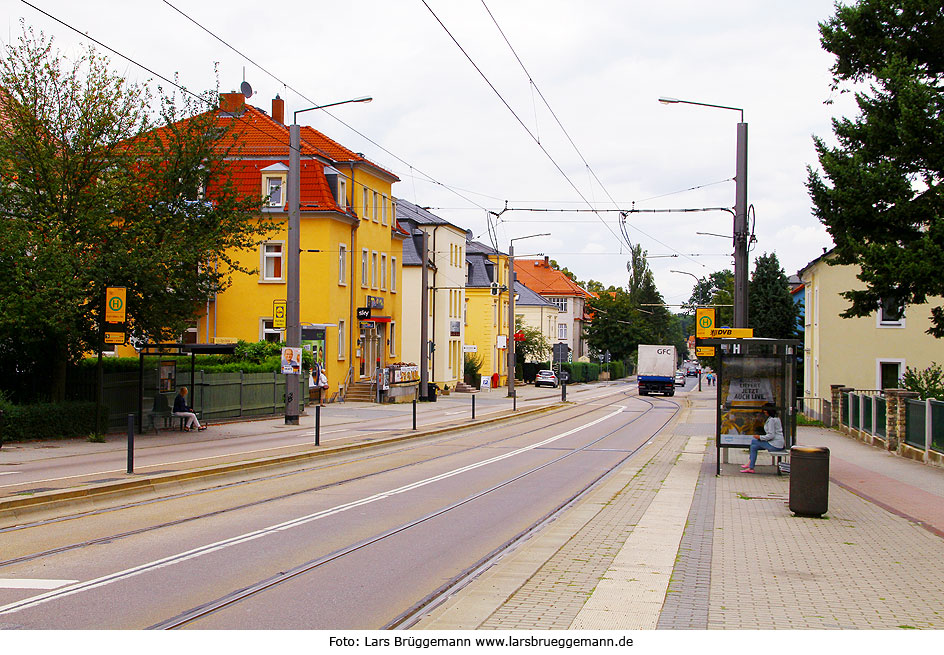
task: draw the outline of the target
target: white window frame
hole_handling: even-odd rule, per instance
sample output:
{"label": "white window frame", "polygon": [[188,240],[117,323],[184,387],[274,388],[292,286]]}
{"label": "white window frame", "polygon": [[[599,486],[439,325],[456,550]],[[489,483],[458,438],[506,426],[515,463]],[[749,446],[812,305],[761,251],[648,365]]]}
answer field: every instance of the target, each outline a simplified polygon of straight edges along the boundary
{"label": "white window frame", "polygon": [[367,248],[363,248],[362,251],[361,282],[361,286],[365,288],[368,286],[369,278],[369,251]]}
{"label": "white window frame", "polygon": [[557,307],[559,312],[566,313],[568,310],[568,297],[549,297],[546,299]]}
{"label": "white window frame", "polygon": [[346,244],[340,243],[339,246],[339,257],[338,261],[339,265],[339,272],[338,285],[347,286],[346,269],[347,271],[347,248]]}
{"label": "white window frame", "polygon": [[882,381],[882,364],[898,364],[899,379],[903,375],[906,368],[906,359],[902,358],[884,357],[880,357],[875,359],[875,389],[881,389]]}
{"label": "white window frame", "polygon": [[[285,281],[285,241],[266,241],[261,244],[260,255],[261,260],[260,275],[260,281],[277,283]],[[272,277],[267,274],[267,261],[276,259],[280,260],[280,269],[281,275],[277,277]],[[279,246],[279,254],[270,256],[268,250],[268,246]]]}
{"label": "white window frame", "polygon": [[372,191],[373,211],[373,220],[377,223],[380,219],[379,214],[380,214],[379,199],[379,195],[377,191]]}
{"label": "white window frame", "polygon": [[[260,328],[259,336],[261,341],[271,341],[277,343],[283,341],[283,330],[272,327],[274,321],[272,317],[266,318],[265,317],[260,319],[259,324]],[[268,335],[274,335],[276,339],[269,339]]]}
{"label": "white window frame", "polygon": [[389,347],[388,351],[391,358],[396,356],[396,322],[391,321],[388,332],[389,336]]}
{"label": "white window frame", "polygon": [[344,319],[338,319],[338,360],[346,360],[345,341],[345,333],[346,323]]}
{"label": "white window frame", "polygon": [[378,251],[372,251],[371,256],[371,288],[376,289],[378,286]]}
{"label": "white window frame", "polygon": [[382,225],[388,225],[387,216],[387,204],[388,200],[387,196],[381,194],[381,221]]}
{"label": "white window frame", "polygon": [[363,189],[363,196],[362,200],[363,204],[363,218],[370,218],[369,205],[369,189],[365,186]]}
{"label": "white window frame", "polygon": [[[906,327],[905,314],[905,307],[902,308],[900,318],[896,319],[885,319],[885,303],[882,301],[877,312],[876,320],[876,327],[885,329],[887,328],[898,329],[902,329]],[[890,362],[894,360],[886,360]]]}
{"label": "white window frame", "polygon": [[387,280],[387,253],[381,253],[380,258],[380,290],[386,290]]}
{"label": "white window frame", "polygon": [[347,205],[347,199],[346,178],[339,174],[337,183],[338,189],[338,196],[337,200],[338,204],[342,210],[346,209]]}
{"label": "white window frame", "polygon": [[391,258],[390,281],[390,291],[396,294],[397,290],[397,259],[395,256]]}
{"label": "white window frame", "polygon": [[567,323],[563,322],[557,324],[558,330],[558,340],[567,340],[568,336]]}

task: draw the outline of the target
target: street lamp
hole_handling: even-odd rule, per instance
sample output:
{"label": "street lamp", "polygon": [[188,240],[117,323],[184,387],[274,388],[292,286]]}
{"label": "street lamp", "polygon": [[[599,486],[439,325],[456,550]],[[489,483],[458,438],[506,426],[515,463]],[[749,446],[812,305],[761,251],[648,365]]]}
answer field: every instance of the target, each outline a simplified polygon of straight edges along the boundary
{"label": "street lamp", "polygon": [[[300,127],[297,123],[297,115],[304,112],[349,103],[371,102],[372,97],[363,97],[294,111],[293,123],[289,128],[289,165],[287,190],[288,210],[286,328],[286,342],[289,347],[299,348],[301,343],[300,313],[299,309],[300,279],[299,267],[300,259]],[[286,375],[285,416],[285,425],[299,425],[299,410],[298,393],[300,381],[300,373]]]}
{"label": "street lamp", "polygon": [[659,102],[665,104],[687,104],[736,111],[740,112],[740,121],[737,125],[737,140],[734,219],[733,237],[735,253],[734,276],[734,327],[745,329],[748,325],[748,256],[747,249],[748,243],[747,220],[747,148],[748,126],[744,119],[744,112],[742,108],[683,100],[669,97],[660,97]]}
{"label": "street lamp", "polygon": [[514,270],[514,248],[513,243],[518,240],[546,236],[550,236],[550,233],[542,233],[509,239],[509,299],[508,330],[509,334],[507,347],[508,361],[508,377],[507,381],[508,391],[508,397],[513,397],[516,395],[514,386],[515,382],[515,343],[514,339],[515,329],[515,316],[514,312],[515,298],[515,292],[514,285],[516,277]]}

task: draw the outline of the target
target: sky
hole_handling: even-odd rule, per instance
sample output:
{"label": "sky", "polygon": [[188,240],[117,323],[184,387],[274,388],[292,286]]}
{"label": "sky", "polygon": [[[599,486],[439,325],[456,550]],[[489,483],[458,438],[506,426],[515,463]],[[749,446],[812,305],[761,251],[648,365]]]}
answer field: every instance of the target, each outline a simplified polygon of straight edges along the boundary
{"label": "sky", "polygon": [[[298,118],[399,176],[393,195],[422,206],[507,253],[510,239],[550,233],[514,242],[515,257],[548,256],[580,278],[625,287],[627,252],[618,210],[694,210],[734,207],[737,110],[657,102],[663,96],[742,109],[748,128],[748,198],[756,219],[750,259],[774,251],[790,276],[833,244],[814,215],[805,185],[808,165],[816,166],[812,135],[831,141],[831,118],[856,114],[851,97],[830,90],[832,57],[819,46],[818,24],[835,13],[832,0],[688,1],[590,0],[365,0],[338,2],[284,0],[271,4],[241,0],[138,0],[134,1],[0,0],[8,20],[4,46],[19,38],[22,22],[53,36],[63,53],[73,57],[90,36],[122,55],[106,51],[115,71],[137,82],[161,83],[154,74],[173,79],[192,90],[237,91],[244,79],[254,88],[249,103],[268,111],[276,93],[286,101],[286,118],[299,109],[369,95],[374,101],[303,113]],[[696,279],[733,266],[730,212],[716,211],[629,213],[626,231],[632,244],[641,243],[667,304],[684,303]],[[76,28],[85,38],[42,12]]]}

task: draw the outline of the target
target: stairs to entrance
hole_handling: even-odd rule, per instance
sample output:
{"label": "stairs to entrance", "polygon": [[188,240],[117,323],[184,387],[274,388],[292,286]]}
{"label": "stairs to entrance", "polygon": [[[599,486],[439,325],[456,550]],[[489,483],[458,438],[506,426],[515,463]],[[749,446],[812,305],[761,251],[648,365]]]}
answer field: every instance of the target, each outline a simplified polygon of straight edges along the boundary
{"label": "stairs to entrance", "polygon": [[455,392],[460,393],[475,393],[477,389],[461,381],[456,384],[455,388]]}
{"label": "stairs to entrance", "polygon": [[348,387],[345,397],[345,402],[375,402],[376,398],[373,386],[370,382],[356,382]]}

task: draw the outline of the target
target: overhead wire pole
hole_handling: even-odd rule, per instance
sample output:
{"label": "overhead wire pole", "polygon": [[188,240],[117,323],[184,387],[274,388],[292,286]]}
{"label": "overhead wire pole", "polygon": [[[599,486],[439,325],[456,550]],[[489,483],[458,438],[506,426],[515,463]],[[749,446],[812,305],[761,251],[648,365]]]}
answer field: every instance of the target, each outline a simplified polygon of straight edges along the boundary
{"label": "overhead wire pole", "polygon": [[747,153],[748,125],[744,120],[744,112],[742,108],[683,100],[675,98],[661,97],[658,102],[665,104],[685,104],[739,111],[741,119],[737,126],[734,222],[733,227],[734,266],[734,328],[748,328],[748,252],[749,236],[747,226]]}
{"label": "overhead wire pole", "polygon": [[508,373],[507,377],[508,397],[516,396],[515,387],[515,374],[516,362],[515,343],[514,339],[515,331],[515,291],[514,286],[516,278],[514,267],[514,241],[543,236],[550,236],[550,233],[543,233],[509,239],[509,284],[508,319],[508,339],[507,350],[508,360],[507,367]]}

